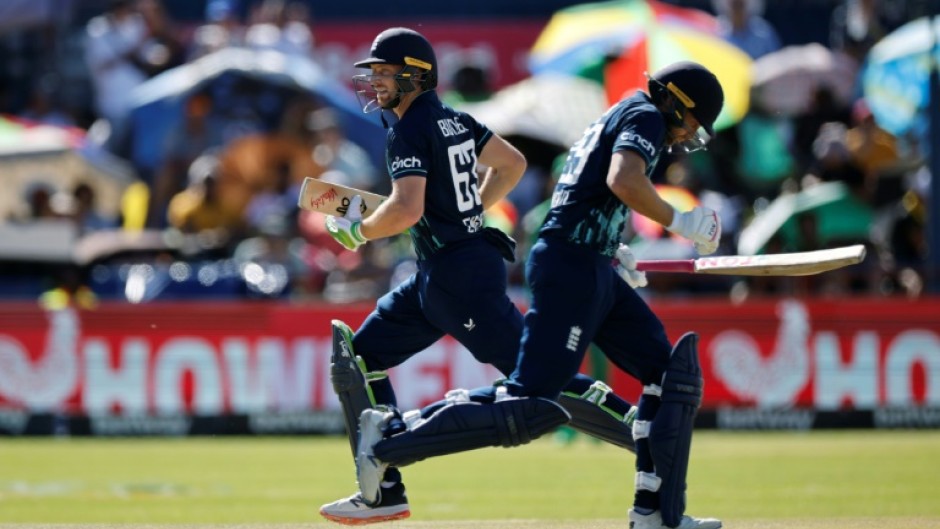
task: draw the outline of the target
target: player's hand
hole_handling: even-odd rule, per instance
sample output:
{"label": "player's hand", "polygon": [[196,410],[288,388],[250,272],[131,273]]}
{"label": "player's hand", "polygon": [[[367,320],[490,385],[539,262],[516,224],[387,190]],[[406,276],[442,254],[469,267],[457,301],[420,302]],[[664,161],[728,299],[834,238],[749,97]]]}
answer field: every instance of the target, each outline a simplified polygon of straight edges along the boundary
{"label": "player's hand", "polygon": [[630,287],[635,289],[643,287],[647,285],[647,280],[645,272],[636,269],[637,261],[628,245],[621,244],[615,254],[615,268],[618,274]]}
{"label": "player's hand", "polygon": [[327,216],[326,223],[326,228],[331,236],[347,249],[355,251],[368,240],[361,234],[361,205],[362,199],[360,195],[355,195],[351,200],[346,214],[342,217],[338,217],[331,215]]}
{"label": "player's hand", "polygon": [[676,211],[671,225],[666,228],[670,231],[676,233],[692,241],[699,255],[707,255],[715,252],[719,245],[721,234],[721,226],[719,217],[715,211],[706,207],[699,206],[688,212],[681,213]]}

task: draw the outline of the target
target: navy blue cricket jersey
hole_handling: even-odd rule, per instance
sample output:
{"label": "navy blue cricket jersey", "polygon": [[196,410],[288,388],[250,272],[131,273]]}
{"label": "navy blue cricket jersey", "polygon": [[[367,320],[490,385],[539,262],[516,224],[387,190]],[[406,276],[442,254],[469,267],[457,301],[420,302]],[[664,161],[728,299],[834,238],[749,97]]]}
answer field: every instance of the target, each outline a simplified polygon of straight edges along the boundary
{"label": "navy blue cricket jersey", "polygon": [[558,237],[593,248],[605,255],[613,256],[619,245],[629,210],[606,184],[607,172],[613,153],[622,150],[631,150],[643,157],[647,165],[646,174],[651,176],[665,143],[666,127],[662,116],[645,92],[638,92],[612,107],[588,128],[580,140],[570,149],[565,166],[553,193],[551,208],[540,231],[540,235]]}
{"label": "navy blue cricket jersey", "polygon": [[466,113],[456,111],[442,103],[435,92],[429,91],[421,94],[414,100],[403,117],[389,129],[386,147],[386,160],[392,180],[407,176],[424,176],[426,180],[425,210],[421,220],[409,230],[419,259],[426,259],[445,244],[482,235],[483,225],[483,210],[478,188],[478,180],[475,169],[478,155],[492,135],[491,131]]}

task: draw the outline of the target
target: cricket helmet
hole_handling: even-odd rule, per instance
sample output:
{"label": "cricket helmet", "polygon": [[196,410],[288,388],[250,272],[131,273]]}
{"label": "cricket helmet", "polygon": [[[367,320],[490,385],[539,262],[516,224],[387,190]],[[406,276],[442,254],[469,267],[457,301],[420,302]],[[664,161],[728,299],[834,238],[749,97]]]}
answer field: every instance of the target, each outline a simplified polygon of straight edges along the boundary
{"label": "cricket helmet", "polygon": [[708,138],[699,138],[702,147],[714,134],[714,124],[722,108],[724,101],[723,89],[716,76],[709,70],[700,64],[689,61],[681,61],[660,69],[648,78],[648,86],[653,100],[657,105],[666,104],[665,116],[670,126],[683,127],[685,112],[691,113],[696,119],[707,134]]}

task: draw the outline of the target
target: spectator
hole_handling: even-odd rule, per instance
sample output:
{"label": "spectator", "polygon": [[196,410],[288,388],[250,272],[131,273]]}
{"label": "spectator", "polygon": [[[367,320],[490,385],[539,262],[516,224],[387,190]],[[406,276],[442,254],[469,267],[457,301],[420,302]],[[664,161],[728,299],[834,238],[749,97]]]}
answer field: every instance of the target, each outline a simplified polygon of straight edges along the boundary
{"label": "spectator", "polygon": [[455,106],[465,103],[472,103],[485,101],[492,97],[493,93],[488,70],[482,65],[469,62],[460,66],[454,74],[451,83],[451,89],[443,94],[442,101],[450,106]]}
{"label": "spectator", "polygon": [[94,188],[87,183],[81,182],[75,186],[72,193],[73,199],[73,217],[79,229],[79,234],[85,234],[94,231],[109,229],[116,227],[117,223],[114,220],[106,218],[98,213],[96,207],[96,194]]}
{"label": "spectator", "polygon": [[210,119],[213,103],[209,90],[194,94],[186,101],[182,121],[173,132],[167,135],[167,144],[162,158],[163,162],[155,175],[148,213],[148,226],[158,228],[165,227],[167,205],[171,197],[185,188],[187,184],[187,171],[194,161],[209,150],[222,144],[220,127],[212,126]]}
{"label": "spectator", "polygon": [[735,129],[739,147],[736,163],[743,187],[740,191],[750,201],[759,197],[772,198],[779,193],[782,182],[793,175],[795,167],[794,159],[788,148],[792,140],[793,130],[791,122],[765,109],[756,98],[752,98],[751,108]]}
{"label": "spectator", "polygon": [[241,228],[241,219],[234,213],[219,199],[218,188],[220,173],[220,163],[214,155],[204,155],[193,162],[189,172],[190,183],[187,188],[173,197],[170,202],[168,210],[168,217],[170,225],[185,233],[195,233],[213,230],[222,240]]}
{"label": "spectator", "polygon": [[323,176],[333,182],[365,190],[376,191],[380,184],[378,171],[372,163],[367,152],[345,136],[334,110],[330,108],[320,108],[309,113],[306,122],[306,127],[312,134],[312,157],[314,162],[328,173]]}
{"label": "spectator", "polygon": [[75,126],[75,122],[72,116],[60,108],[56,86],[58,81],[56,74],[49,74],[41,77],[32,89],[27,106],[18,116],[22,118],[39,123],[57,126]]}
{"label": "spectator", "polygon": [[147,27],[149,37],[142,45],[140,55],[141,65],[146,74],[150,77],[182,64],[185,59],[185,48],[173,24],[160,0],[138,0],[138,9]]}
{"label": "spectator", "polygon": [[193,33],[192,42],[189,53],[189,59],[194,60],[227,47],[240,45],[243,41],[244,35],[244,30],[236,11],[235,0],[209,0],[206,6],[205,15],[207,23],[196,28]]}
{"label": "spectator", "polygon": [[823,124],[833,122],[848,124],[851,118],[849,108],[839,102],[831,88],[825,85],[819,85],[814,92],[810,106],[807,110],[794,118],[794,132],[792,148],[794,157],[797,163],[798,174],[806,171],[813,161],[813,144],[818,136]]}
{"label": "spectator", "polygon": [[846,132],[846,145],[853,158],[865,173],[869,185],[873,187],[874,182],[885,172],[900,162],[896,138],[886,131],[878,126],[870,109],[864,99],[859,99],[854,104],[852,114],[853,127]]}
{"label": "spectator", "polygon": [[835,50],[843,51],[861,63],[872,46],[889,32],[889,24],[887,17],[883,16],[879,0],[845,0],[834,9],[830,24],[830,46]]}
{"label": "spectator", "polygon": [[109,0],[109,8],[106,13],[90,20],[86,27],[85,59],[90,71],[94,94],[95,109],[99,117],[107,120],[112,134],[119,136],[129,110],[131,92],[147,78],[139,57],[142,47],[149,38],[147,25],[131,0]]}
{"label": "spectator", "polygon": [[292,167],[289,160],[281,160],[276,163],[274,170],[273,184],[268,188],[256,193],[246,207],[245,220],[249,228],[260,233],[267,229],[269,234],[274,234],[273,227],[284,237],[289,237],[294,235],[292,227],[296,227],[297,201],[300,185],[293,183],[292,175]]}
{"label": "spectator", "polygon": [[245,38],[246,44],[251,47],[262,49],[273,49],[289,55],[297,55],[311,58],[313,49],[314,39],[308,23],[309,15],[305,6],[299,3],[288,4],[283,0],[264,0],[259,11],[259,20],[248,28]]}
{"label": "spectator", "polygon": [[747,53],[753,60],[781,49],[781,42],[775,29],[766,19],[761,16],[762,4],[759,0],[715,0],[716,9],[718,13],[719,35],[724,39]]}

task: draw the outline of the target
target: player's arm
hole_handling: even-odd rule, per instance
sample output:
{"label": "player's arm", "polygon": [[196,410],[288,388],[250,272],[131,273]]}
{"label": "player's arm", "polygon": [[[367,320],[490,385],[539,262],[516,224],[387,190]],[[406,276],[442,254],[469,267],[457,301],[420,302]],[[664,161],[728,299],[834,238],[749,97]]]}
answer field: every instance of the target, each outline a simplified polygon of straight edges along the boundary
{"label": "player's arm", "polygon": [[488,168],[479,189],[482,205],[484,210],[488,209],[508,194],[520,180],[527,166],[525,158],[515,147],[499,136],[494,134],[484,146],[478,158],[479,162]]}
{"label": "player's arm", "polygon": [[607,184],[615,195],[632,210],[661,224],[671,231],[691,240],[701,255],[707,255],[716,251],[720,240],[721,232],[720,221],[715,211],[705,207],[699,206],[688,212],[676,212],[673,207],[660,197],[654,186],[645,175],[646,163],[641,156],[629,150],[618,150],[613,155],[607,177]]}
{"label": "player's arm", "polygon": [[617,150],[613,154],[607,177],[607,185],[618,198],[632,210],[665,226],[669,226],[673,222],[674,208],[662,199],[645,173],[646,169],[646,162],[640,155],[631,150]]}
{"label": "player's arm", "polygon": [[403,232],[417,223],[424,213],[424,209],[426,178],[422,176],[403,176],[392,181],[392,189],[388,199],[378,206],[374,213],[362,221],[360,230],[363,236],[369,240],[397,235]]}

